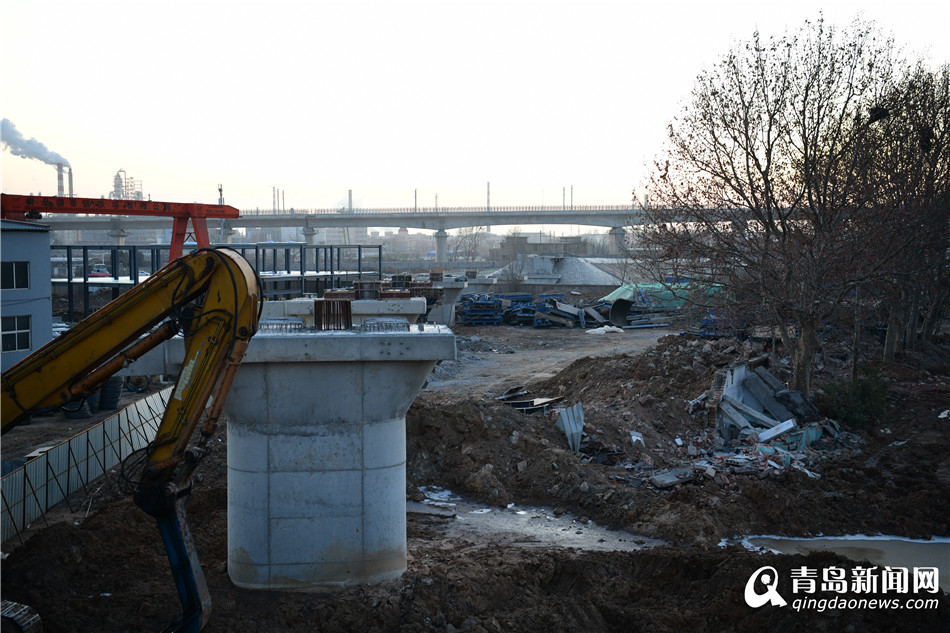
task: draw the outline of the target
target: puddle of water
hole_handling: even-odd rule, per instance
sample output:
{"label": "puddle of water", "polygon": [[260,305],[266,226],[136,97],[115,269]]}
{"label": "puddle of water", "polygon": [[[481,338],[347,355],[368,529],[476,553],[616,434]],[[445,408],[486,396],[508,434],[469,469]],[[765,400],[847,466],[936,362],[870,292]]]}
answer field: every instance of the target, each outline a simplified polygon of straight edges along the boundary
{"label": "puddle of water", "polygon": [[867,561],[878,566],[905,567],[909,569],[916,567],[937,567],[939,571],[939,586],[945,592],[950,593],[950,538],[936,537],[930,540],[917,540],[891,536],[874,536],[854,535],[839,537],[795,538],[766,535],[724,540],[720,545],[742,544],[749,549],[757,551],[765,550],[782,554],[807,554],[812,552],[831,551],[853,561]]}
{"label": "puddle of water", "polygon": [[448,536],[471,538],[490,538],[493,543],[525,547],[554,547],[573,548],[594,551],[632,551],[663,545],[664,541],[617,530],[612,530],[589,521],[581,523],[575,515],[564,513],[556,516],[551,508],[510,505],[506,508],[486,507],[470,503],[447,490],[434,487],[419,488],[427,496],[423,502],[407,501],[407,511],[446,517],[445,529]]}

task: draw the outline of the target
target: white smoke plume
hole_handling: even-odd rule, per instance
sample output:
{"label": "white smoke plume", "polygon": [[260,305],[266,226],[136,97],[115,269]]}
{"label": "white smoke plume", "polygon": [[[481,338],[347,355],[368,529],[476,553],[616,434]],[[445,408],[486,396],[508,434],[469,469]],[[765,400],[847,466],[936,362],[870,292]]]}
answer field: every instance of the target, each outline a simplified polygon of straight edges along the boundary
{"label": "white smoke plume", "polygon": [[70,166],[70,162],[57,153],[50,151],[45,145],[34,138],[26,139],[9,119],[3,118],[0,124],[0,140],[3,146],[9,149],[13,155],[36,159],[51,165],[61,164],[65,166]]}

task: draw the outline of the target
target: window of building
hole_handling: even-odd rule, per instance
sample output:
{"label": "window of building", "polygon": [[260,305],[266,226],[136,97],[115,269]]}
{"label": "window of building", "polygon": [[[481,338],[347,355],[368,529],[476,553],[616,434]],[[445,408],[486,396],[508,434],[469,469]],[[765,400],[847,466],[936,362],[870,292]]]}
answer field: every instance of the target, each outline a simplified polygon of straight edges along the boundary
{"label": "window of building", "polygon": [[0,320],[2,323],[2,351],[7,352],[27,350],[31,349],[31,315],[22,315],[20,316],[3,316]]}
{"label": "window of building", "polygon": [[3,262],[0,265],[0,289],[8,289],[29,288],[29,262],[25,261],[17,261],[13,262]]}

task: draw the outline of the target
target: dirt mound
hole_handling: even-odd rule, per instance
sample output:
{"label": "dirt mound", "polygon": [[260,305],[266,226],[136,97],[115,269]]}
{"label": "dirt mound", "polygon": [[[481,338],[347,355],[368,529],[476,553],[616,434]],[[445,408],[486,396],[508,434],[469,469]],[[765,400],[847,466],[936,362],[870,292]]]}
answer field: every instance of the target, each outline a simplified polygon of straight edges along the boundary
{"label": "dirt mound", "polygon": [[[944,377],[916,373],[912,381],[894,382],[886,431],[853,428],[836,438],[826,437],[807,450],[812,475],[792,469],[762,471],[746,475],[721,474],[661,490],[649,484],[649,476],[725,448],[704,412],[689,414],[685,403],[708,390],[715,370],[763,353],[761,344],[727,340],[707,341],[693,337],[665,336],[645,353],[581,358],[551,378],[527,385],[534,396],[562,396],[564,404],[583,403],[586,441],[581,453],[570,452],[565,435],[554,426],[552,416],[520,414],[488,395],[421,394],[408,413],[409,495],[421,498],[416,486],[437,484],[494,505],[510,503],[552,505],[611,526],[677,542],[709,545],[738,534],[773,533],[794,536],[880,532],[915,537],[950,534],[950,488],[946,483],[950,471],[949,424],[937,417],[938,400],[950,401],[950,390]],[[787,369],[779,362],[772,372],[787,378]],[[642,435],[643,442],[632,442],[630,431]]]}

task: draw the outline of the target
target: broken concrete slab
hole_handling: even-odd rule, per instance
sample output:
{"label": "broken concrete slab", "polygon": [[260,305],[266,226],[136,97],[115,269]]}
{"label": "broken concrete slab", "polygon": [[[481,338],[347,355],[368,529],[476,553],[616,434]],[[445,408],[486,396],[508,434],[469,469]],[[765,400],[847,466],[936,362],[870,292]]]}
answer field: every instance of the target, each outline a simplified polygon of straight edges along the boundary
{"label": "broken concrete slab", "polygon": [[795,416],[783,405],[774,398],[774,393],[758,375],[748,372],[742,382],[742,385],[767,412],[773,417],[778,420],[786,420]]}
{"label": "broken concrete slab", "polygon": [[747,428],[752,428],[750,422],[734,407],[727,401],[723,400],[719,405],[719,409],[726,421],[740,429]]}
{"label": "broken concrete slab", "polygon": [[786,386],[780,381],[763,366],[759,365],[752,371],[774,392],[785,390]]}
{"label": "broken concrete slab", "polygon": [[722,398],[722,403],[727,403],[736,409],[740,413],[751,418],[756,423],[760,426],[771,428],[779,424],[779,421],[741,402],[732,396],[725,393]]}
{"label": "broken concrete slab", "polygon": [[758,433],[759,441],[762,442],[767,442],[775,438],[796,428],[796,423],[794,419],[789,419],[767,430]]}
{"label": "broken concrete slab", "polygon": [[667,488],[682,483],[693,481],[696,477],[696,471],[691,467],[681,468],[663,472],[656,473],[650,477],[650,483],[659,488]]}

